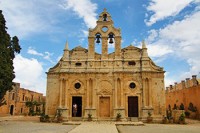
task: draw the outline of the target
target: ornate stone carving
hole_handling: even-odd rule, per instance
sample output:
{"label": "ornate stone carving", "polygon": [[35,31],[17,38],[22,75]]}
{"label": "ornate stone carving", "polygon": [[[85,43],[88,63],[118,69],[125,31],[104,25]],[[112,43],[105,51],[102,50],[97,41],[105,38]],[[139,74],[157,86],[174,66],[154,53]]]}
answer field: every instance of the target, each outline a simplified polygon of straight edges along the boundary
{"label": "ornate stone carving", "polygon": [[102,81],[99,83],[99,87],[97,93],[97,94],[102,95],[111,95],[112,93],[112,86],[110,82],[108,81]]}

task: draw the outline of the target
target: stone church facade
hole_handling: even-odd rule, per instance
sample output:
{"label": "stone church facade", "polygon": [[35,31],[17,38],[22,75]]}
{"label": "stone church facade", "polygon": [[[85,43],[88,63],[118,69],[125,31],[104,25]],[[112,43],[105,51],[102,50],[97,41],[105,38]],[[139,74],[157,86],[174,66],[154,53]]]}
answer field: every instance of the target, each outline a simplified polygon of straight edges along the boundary
{"label": "stone church facade", "polygon": [[[78,46],[71,50],[68,49],[68,43],[66,43],[63,56],[58,63],[47,72],[47,82],[46,105],[46,114],[53,118],[58,110],[62,110],[62,116],[67,120],[72,120],[78,118],[82,120],[87,119],[89,113],[92,115],[93,120],[105,120],[103,119],[115,120],[118,113],[122,114],[122,119],[127,120],[133,117],[136,117],[141,120],[145,121],[150,111],[155,120],[161,120],[163,115],[165,115],[165,100],[164,77],[164,69],[155,65],[148,55],[147,48],[145,42],[142,42],[142,49],[131,45],[122,49],[121,46],[122,38],[120,29],[114,27],[110,14],[105,9],[100,15],[95,28],[93,29],[89,29],[88,43],[88,49]],[[115,49],[113,53],[108,53],[108,43],[114,44]],[[95,52],[95,45],[101,45],[102,49],[102,54]],[[73,113],[73,105],[77,104],[77,112],[75,117]]]}

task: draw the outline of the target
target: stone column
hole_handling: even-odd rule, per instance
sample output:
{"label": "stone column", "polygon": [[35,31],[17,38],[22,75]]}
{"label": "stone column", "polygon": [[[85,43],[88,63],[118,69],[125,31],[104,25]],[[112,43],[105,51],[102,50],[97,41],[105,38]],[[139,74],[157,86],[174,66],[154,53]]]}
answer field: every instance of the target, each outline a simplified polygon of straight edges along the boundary
{"label": "stone column", "polygon": [[142,98],[143,102],[142,103],[142,107],[145,107],[146,105],[146,80],[144,79],[142,79],[142,85],[143,83],[142,88],[142,94],[143,94]]}
{"label": "stone column", "polygon": [[89,108],[90,96],[89,94],[91,93],[89,93],[90,89],[90,84],[89,86],[90,79],[87,79],[86,84],[87,82],[86,89],[86,108]]}
{"label": "stone column", "polygon": [[118,97],[117,96],[117,78],[115,78],[114,81],[114,104],[115,102],[114,107],[117,108],[118,107],[117,102]]}
{"label": "stone column", "polygon": [[67,110],[68,108],[68,93],[69,85],[69,81],[67,80],[65,80],[65,94],[64,98],[65,98],[64,102],[64,106]]}
{"label": "stone column", "polygon": [[121,82],[120,86],[121,85],[120,87],[121,91],[121,107],[124,108],[124,91],[123,87],[124,83],[123,85],[124,82],[121,80],[123,79],[120,80]]}
{"label": "stone column", "polygon": [[59,96],[59,108],[62,108],[62,94],[63,82],[63,78],[60,79],[60,83]]}
{"label": "stone column", "polygon": [[121,82],[118,78],[117,81],[117,88],[116,86],[117,92],[117,104],[118,108],[121,107],[121,85],[120,87]]}
{"label": "stone column", "polygon": [[149,79],[149,83],[148,86],[149,84],[148,90],[149,88],[149,98],[148,96],[149,100],[149,106],[152,107],[152,97],[151,99],[152,93],[152,81],[153,80]]}
{"label": "stone column", "polygon": [[91,89],[92,87],[91,91],[92,89],[91,95],[92,93],[91,97],[92,101],[91,100],[92,108],[96,108],[94,103],[96,103],[94,102],[98,100],[96,98],[97,88],[95,88],[97,83],[97,82],[96,78],[94,81],[93,79],[93,83]]}

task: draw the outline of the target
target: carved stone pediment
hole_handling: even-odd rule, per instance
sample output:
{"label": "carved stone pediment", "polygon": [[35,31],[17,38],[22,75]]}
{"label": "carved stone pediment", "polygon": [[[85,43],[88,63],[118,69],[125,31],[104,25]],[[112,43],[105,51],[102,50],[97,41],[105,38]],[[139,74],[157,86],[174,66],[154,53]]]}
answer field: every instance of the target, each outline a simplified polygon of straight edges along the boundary
{"label": "carved stone pediment", "polygon": [[112,86],[110,82],[105,80],[103,81],[101,81],[99,85],[99,87],[97,93],[99,95],[111,95],[112,93]]}
{"label": "carved stone pediment", "polygon": [[129,46],[122,49],[122,51],[131,50],[139,50],[141,49],[134,46],[130,45]]}
{"label": "carved stone pediment", "polygon": [[83,51],[87,52],[88,50],[80,46],[78,46],[73,49],[70,51]]}

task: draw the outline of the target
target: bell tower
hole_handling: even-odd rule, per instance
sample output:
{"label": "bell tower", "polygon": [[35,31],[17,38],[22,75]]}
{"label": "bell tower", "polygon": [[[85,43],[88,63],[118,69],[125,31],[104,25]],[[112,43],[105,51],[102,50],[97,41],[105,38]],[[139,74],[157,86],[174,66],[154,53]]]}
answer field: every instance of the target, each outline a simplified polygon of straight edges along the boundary
{"label": "bell tower", "polygon": [[109,13],[108,13],[105,8],[104,10],[99,16],[99,18],[96,23],[97,23],[96,27],[93,29],[89,29],[88,44],[89,42],[88,55],[88,59],[93,60],[95,55],[95,44],[103,45],[102,46],[102,50],[101,59],[104,60],[108,59],[108,44],[114,44],[115,48],[115,59],[120,59],[121,57],[120,53],[121,51],[121,32],[119,28],[116,28],[112,25],[114,24]]}

